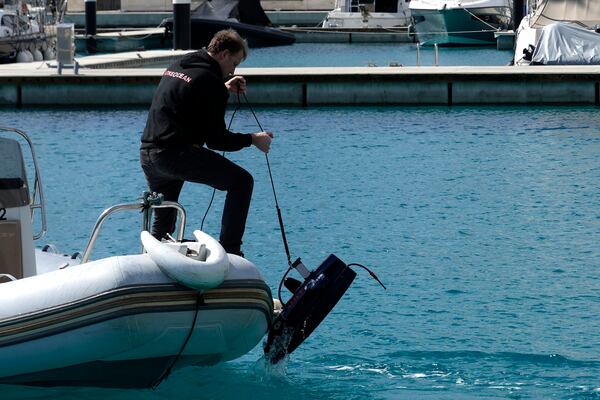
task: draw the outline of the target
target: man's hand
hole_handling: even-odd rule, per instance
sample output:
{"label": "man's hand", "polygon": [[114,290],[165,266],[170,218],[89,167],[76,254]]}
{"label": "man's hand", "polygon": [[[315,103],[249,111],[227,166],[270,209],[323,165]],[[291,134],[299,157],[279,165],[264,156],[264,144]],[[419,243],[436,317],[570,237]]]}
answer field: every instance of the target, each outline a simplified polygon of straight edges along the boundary
{"label": "man's hand", "polygon": [[260,132],[251,134],[252,138],[252,144],[264,153],[268,153],[273,136],[273,133],[265,131],[266,132]]}
{"label": "man's hand", "polygon": [[234,76],[234,77],[225,82],[225,85],[230,92],[237,94],[242,94],[246,93],[246,82],[244,77],[242,76]]}

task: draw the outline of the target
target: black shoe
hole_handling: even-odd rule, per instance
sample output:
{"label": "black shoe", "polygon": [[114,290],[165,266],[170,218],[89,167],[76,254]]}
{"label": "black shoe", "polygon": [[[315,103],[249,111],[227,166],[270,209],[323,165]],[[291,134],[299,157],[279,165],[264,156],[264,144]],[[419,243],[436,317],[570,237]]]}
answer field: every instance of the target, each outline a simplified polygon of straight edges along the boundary
{"label": "black shoe", "polygon": [[224,245],[221,243],[227,254],[233,254],[242,257],[244,257],[244,253],[241,251],[241,247],[238,243],[238,245]]}
{"label": "black shoe", "polygon": [[230,252],[228,253],[233,254],[241,257],[244,258],[244,253],[240,250],[234,252]]}

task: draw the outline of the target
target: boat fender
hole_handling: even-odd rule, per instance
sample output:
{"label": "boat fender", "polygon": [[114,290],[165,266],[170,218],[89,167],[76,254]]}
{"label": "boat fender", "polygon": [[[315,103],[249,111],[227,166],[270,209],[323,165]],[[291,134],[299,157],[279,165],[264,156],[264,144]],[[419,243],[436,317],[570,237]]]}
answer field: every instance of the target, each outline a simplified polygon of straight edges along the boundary
{"label": "boat fender", "polygon": [[57,247],[53,244],[45,244],[41,250],[42,252],[46,252],[54,254],[60,254],[60,253]]}
{"label": "boat fender", "polygon": [[288,287],[293,290],[293,294],[283,307],[281,312],[274,321],[269,332],[267,341],[264,347],[265,357],[274,365],[297,348],[316,328],[330,312],[345,293],[357,275],[353,270],[332,253],[317,269],[309,274],[301,285],[291,283]]}
{"label": "boat fender", "polygon": [[33,61],[43,61],[43,55],[41,51],[37,48],[34,48],[31,52],[33,57]]}
{"label": "boat fender", "polygon": [[141,241],[149,256],[166,275],[184,285],[199,290],[204,290],[216,287],[223,282],[229,269],[229,261],[226,252],[219,242],[204,232],[197,230],[193,232],[197,242],[165,243],[159,241],[146,231],[141,232]]}
{"label": "boat fender", "polygon": [[412,23],[408,25],[407,32],[408,37],[409,37],[414,44],[416,41],[415,27],[413,23]]}
{"label": "boat fender", "polygon": [[528,48],[523,49],[523,60],[530,61],[532,61],[534,50],[535,52],[535,46],[530,44],[526,47]]}
{"label": "boat fender", "polygon": [[17,57],[16,59],[17,63],[25,63],[32,62],[33,60],[33,56],[30,51],[23,49],[25,50],[21,50],[17,53]]}

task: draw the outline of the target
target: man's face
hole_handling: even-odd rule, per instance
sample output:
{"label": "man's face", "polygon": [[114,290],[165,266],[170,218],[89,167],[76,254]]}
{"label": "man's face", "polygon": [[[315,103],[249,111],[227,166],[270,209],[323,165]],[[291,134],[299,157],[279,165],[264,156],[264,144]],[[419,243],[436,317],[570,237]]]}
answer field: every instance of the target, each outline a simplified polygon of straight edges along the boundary
{"label": "man's face", "polygon": [[233,75],[237,66],[240,64],[243,59],[243,51],[241,50],[236,53],[232,53],[228,50],[225,50],[218,54],[217,58],[216,58],[220,65],[223,75],[223,79]]}

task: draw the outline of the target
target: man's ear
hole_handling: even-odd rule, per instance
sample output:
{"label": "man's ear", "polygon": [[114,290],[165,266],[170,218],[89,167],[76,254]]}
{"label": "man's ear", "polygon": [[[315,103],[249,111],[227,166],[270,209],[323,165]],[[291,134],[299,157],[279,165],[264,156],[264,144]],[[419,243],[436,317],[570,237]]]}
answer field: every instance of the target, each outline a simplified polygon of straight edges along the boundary
{"label": "man's ear", "polygon": [[217,54],[217,58],[221,61],[225,60],[229,55],[230,54],[229,50],[225,49],[226,50],[223,50]]}

